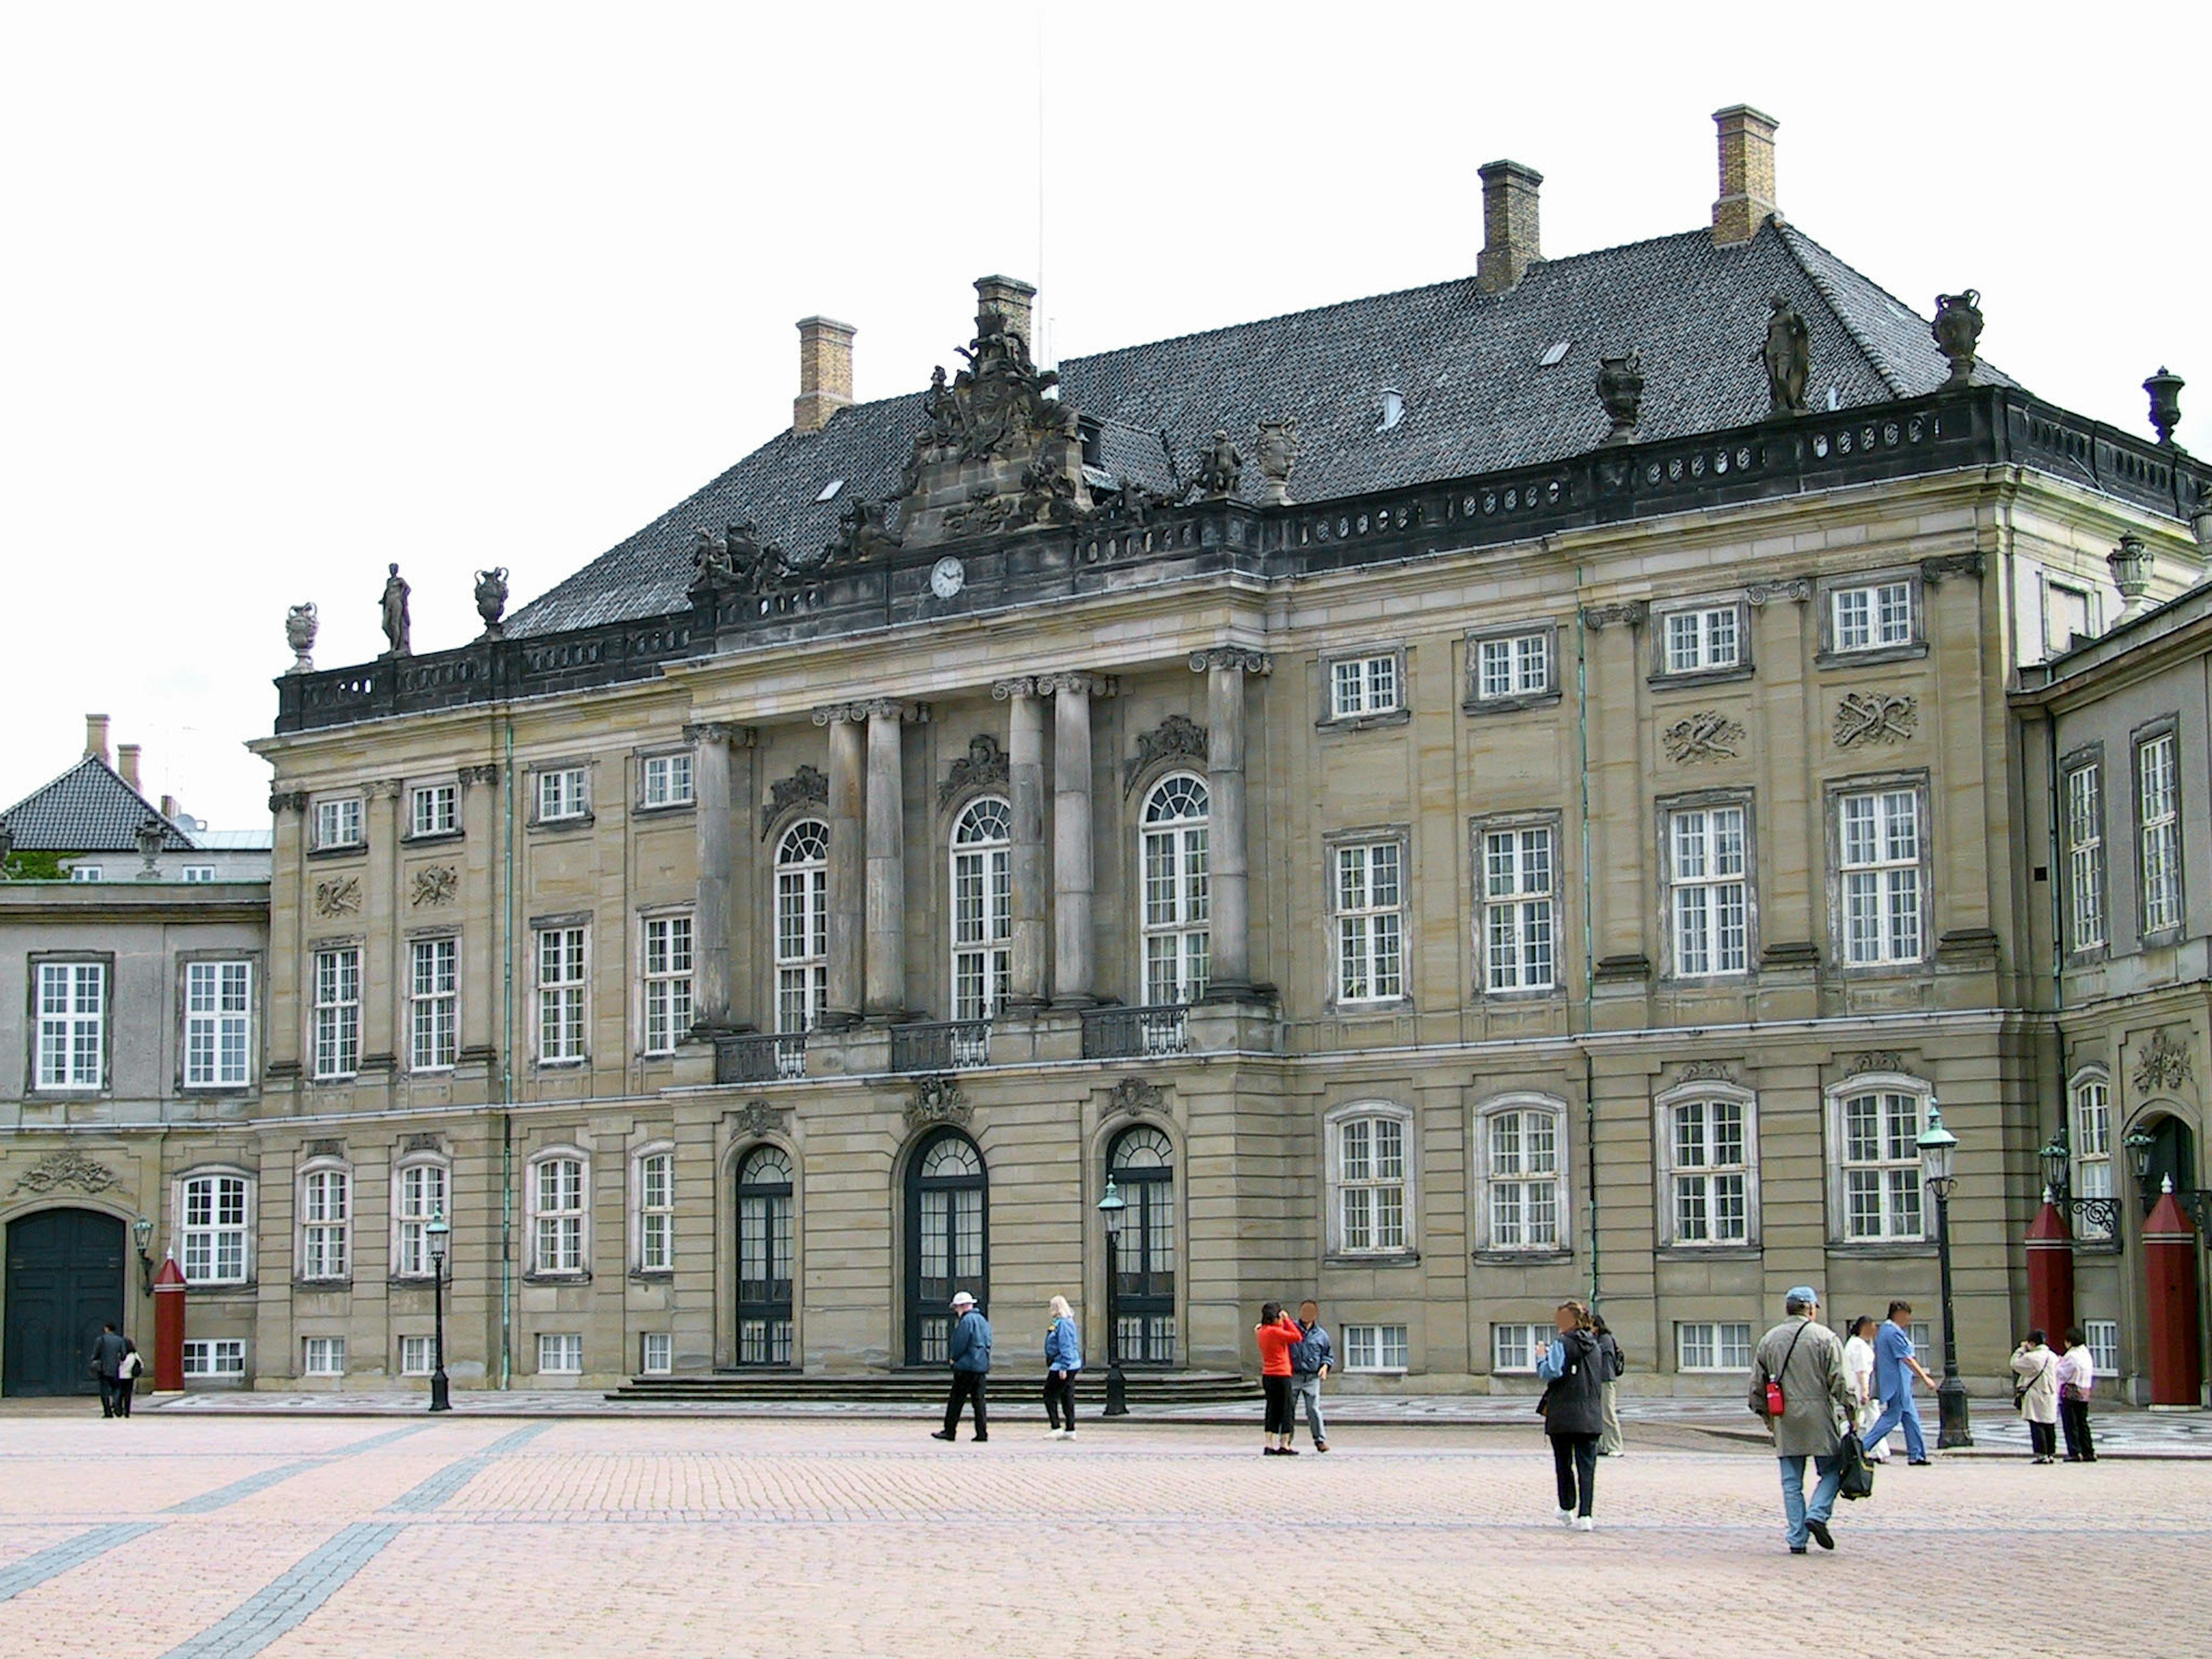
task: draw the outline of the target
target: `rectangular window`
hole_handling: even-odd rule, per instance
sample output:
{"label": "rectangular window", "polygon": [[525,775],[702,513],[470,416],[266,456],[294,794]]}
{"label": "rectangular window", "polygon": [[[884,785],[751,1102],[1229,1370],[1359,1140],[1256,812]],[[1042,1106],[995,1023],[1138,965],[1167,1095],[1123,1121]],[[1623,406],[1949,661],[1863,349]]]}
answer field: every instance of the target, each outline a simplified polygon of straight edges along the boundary
{"label": "rectangular window", "polygon": [[360,797],[319,801],[316,805],[315,848],[321,848],[359,847],[362,842],[363,808]]}
{"label": "rectangular window", "polygon": [[1845,960],[1853,964],[1869,965],[1917,962],[1923,956],[1922,854],[1918,791],[1906,788],[1841,795],[1838,799],[1839,851]]}
{"label": "rectangular window", "polygon": [[648,1376],[665,1376],[672,1373],[672,1333],[641,1333],[641,1372]]}
{"label": "rectangular window", "polygon": [[652,808],[691,804],[694,799],[693,756],[687,752],[646,757],[642,769],[642,805]]}
{"label": "rectangular window", "polygon": [[693,918],[688,915],[647,919],[645,925],[645,1051],[650,1054],[672,1054],[690,1033],[693,1015]]}
{"label": "rectangular window", "polygon": [[185,1377],[217,1378],[242,1378],[245,1373],[245,1341],[237,1339],[187,1340],[183,1344],[183,1371]]}
{"label": "rectangular window", "polygon": [[1920,1241],[1923,1237],[1921,1170],[1917,1140],[1921,1129],[1921,1098],[1917,1095],[1892,1091],[1875,1091],[1849,1096],[1840,1103],[1844,1238],[1849,1241]]}
{"label": "rectangular window", "polygon": [[580,768],[545,770],[536,775],[538,817],[542,823],[575,819],[586,815],[586,769]]}
{"label": "rectangular window", "polygon": [[246,962],[194,962],[186,963],[185,1058],[185,1081],[188,1086],[238,1086],[249,1082],[252,994],[252,965]]}
{"label": "rectangular window", "polygon": [[674,1237],[673,1156],[667,1152],[650,1154],[638,1160],[639,1270],[648,1273],[672,1271],[674,1264]]}
{"label": "rectangular window", "polygon": [[1683,1372],[1746,1371],[1751,1368],[1753,1354],[1752,1328],[1748,1322],[1692,1322],[1677,1324],[1677,1370]]}
{"label": "rectangular window", "polygon": [[1668,817],[1669,884],[1674,974],[1684,978],[1741,974],[1748,969],[1748,906],[1747,809],[1740,805],[1673,811]]}
{"label": "rectangular window", "polygon": [[1489,1249],[1498,1250],[1555,1250],[1561,1247],[1561,1170],[1559,1141],[1560,1119],[1557,1112],[1544,1108],[1499,1111],[1488,1117],[1487,1140]]}
{"label": "rectangular window", "polygon": [[2046,580],[2044,584],[2045,655],[2056,655],[2069,650],[2077,637],[2085,640],[2096,635],[2095,605],[2090,592]]}
{"label": "rectangular window", "polygon": [[311,1376],[343,1376],[346,1369],[346,1341],[342,1337],[307,1337],[303,1340],[303,1374]]}
{"label": "rectangular window", "polygon": [[37,1080],[40,1089],[99,1089],[105,1082],[106,964],[100,963],[38,963]]}
{"label": "rectangular window", "polygon": [[2137,789],[2143,933],[2152,935],[2179,927],[2183,919],[2176,734],[2169,732],[2141,742],[2136,750]]}
{"label": "rectangular window", "polygon": [[2065,773],[2064,794],[2068,884],[2069,950],[2078,952],[2102,946],[2107,943],[2105,890],[2104,821],[2100,765],[2092,763],[2075,767]]}
{"label": "rectangular window", "polygon": [[1392,653],[1334,661],[1330,665],[1330,718],[1340,720],[1395,712],[1401,707],[1398,658]]}
{"label": "rectangular window", "polygon": [[1729,670],[1740,666],[1742,661],[1741,611],[1735,605],[1670,612],[1664,617],[1665,673],[1680,674]]}
{"label": "rectangular window", "polygon": [[540,1333],[538,1337],[538,1370],[540,1374],[558,1375],[576,1375],[582,1371],[582,1340],[580,1333]]}
{"label": "rectangular window", "polygon": [[182,1183],[182,1270],[189,1285],[240,1284],[246,1281],[247,1181],[240,1176],[215,1175],[190,1177]]}
{"label": "rectangular window", "polygon": [[1492,1370],[1502,1373],[1533,1373],[1537,1358],[1545,1352],[1555,1327],[1532,1323],[1493,1324]]}
{"label": "rectangular window", "polygon": [[2118,1376],[2119,1372],[2118,1322],[2112,1320],[2092,1319],[2081,1322],[2086,1345],[2090,1350],[2096,1375],[2102,1376]]}
{"label": "rectangular window", "polygon": [[1749,1159],[1746,1105],[1732,1099],[1682,1101],[1669,1107],[1673,1243],[1682,1244],[1742,1244],[1748,1242]]}
{"label": "rectangular window", "polygon": [[343,1279],[347,1273],[349,1185],[347,1175],[343,1170],[311,1170],[301,1178],[300,1277],[307,1279]]}
{"label": "rectangular window", "polygon": [[1344,1368],[1348,1371],[1403,1371],[1407,1369],[1407,1328],[1402,1325],[1346,1325]]}
{"label": "rectangular window", "polygon": [[448,1069],[455,1064],[458,1026],[458,941],[450,938],[413,940],[410,946],[410,1068],[418,1071]]}
{"label": "rectangular window", "polygon": [[[2077,1080],[2073,1091],[2072,1148],[2074,1156],[2074,1196],[2108,1200],[2114,1197],[2109,1082],[2100,1075]],[[2075,1218],[2079,1237],[2085,1240],[2111,1238],[2111,1230],[2102,1219],[2082,1214]]]}
{"label": "rectangular window", "polygon": [[404,1335],[399,1338],[399,1373],[404,1376],[428,1376],[434,1372],[435,1358],[434,1337],[429,1335]]}
{"label": "rectangular window", "polygon": [[1835,590],[1831,594],[1833,647],[1838,653],[1872,651],[1912,643],[1915,635],[1911,584],[1905,580]]}
{"label": "rectangular window", "polygon": [[458,787],[452,783],[416,787],[411,793],[410,833],[418,837],[451,834],[458,830]]}
{"label": "rectangular window", "polygon": [[1553,833],[1548,826],[1486,831],[1482,837],[1482,934],[1486,989],[1493,993],[1553,988],[1556,985]]}
{"label": "rectangular window", "polygon": [[447,1167],[440,1164],[419,1164],[403,1166],[398,1173],[396,1275],[404,1278],[428,1278],[433,1273],[433,1262],[428,1249],[428,1224],[434,1218],[444,1218],[448,1206]]}
{"label": "rectangular window", "polygon": [[1391,841],[1335,848],[1339,1000],[1346,1002],[1394,1000],[1403,996],[1401,842]]}
{"label": "rectangular window", "polygon": [[313,1076],[325,1079],[350,1077],[358,1071],[360,1044],[361,951],[357,945],[321,950],[314,954],[313,1006]]}
{"label": "rectangular window", "polygon": [[819,821],[808,820],[787,832],[780,845],[775,878],[776,1031],[802,1033],[817,1024],[825,1006],[828,945],[826,898],[827,869],[827,830]]}
{"label": "rectangular window", "polygon": [[98,865],[76,864],[70,866],[69,873],[71,882],[96,883],[104,880],[104,868]]}
{"label": "rectangular window", "polygon": [[182,867],[182,878],[186,884],[211,884],[216,880],[216,867],[212,865],[188,865]]}
{"label": "rectangular window", "polygon": [[542,1062],[562,1063],[580,1061],[585,1056],[585,929],[580,927],[540,929],[537,934],[538,1057]]}
{"label": "rectangular window", "polygon": [[536,1165],[534,1188],[535,1270],[541,1274],[576,1274],[584,1271],[585,1184],[583,1163],[576,1158],[548,1158]]}
{"label": "rectangular window", "polygon": [[1477,702],[1544,695],[1553,688],[1551,636],[1547,631],[1474,641],[1474,692]]}
{"label": "rectangular window", "polygon": [[1346,1254],[1370,1254],[1403,1250],[1407,1246],[1405,1122],[1395,1118],[1351,1118],[1339,1125],[1340,1246]]}

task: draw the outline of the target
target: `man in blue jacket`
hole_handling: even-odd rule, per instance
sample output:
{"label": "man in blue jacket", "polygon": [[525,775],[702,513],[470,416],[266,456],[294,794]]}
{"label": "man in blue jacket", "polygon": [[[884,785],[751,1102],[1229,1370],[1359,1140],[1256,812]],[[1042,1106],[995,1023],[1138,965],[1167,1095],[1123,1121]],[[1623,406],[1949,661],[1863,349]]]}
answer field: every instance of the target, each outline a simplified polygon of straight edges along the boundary
{"label": "man in blue jacket", "polygon": [[1290,1357],[1292,1370],[1293,1436],[1296,1408],[1302,1404],[1316,1450],[1325,1453],[1329,1449],[1321,1406],[1322,1385],[1334,1364],[1331,1335],[1321,1322],[1317,1304],[1310,1298],[1300,1304],[1297,1319],[1304,1335],[1290,1347]]}
{"label": "man in blue jacket", "polygon": [[952,1370],[952,1382],[942,1431],[933,1431],[932,1437],[948,1442],[954,1441],[963,1401],[973,1401],[975,1442],[986,1442],[988,1438],[985,1380],[989,1369],[993,1339],[991,1327],[968,1291],[957,1292],[951,1305],[956,1321],[948,1340],[948,1357]]}

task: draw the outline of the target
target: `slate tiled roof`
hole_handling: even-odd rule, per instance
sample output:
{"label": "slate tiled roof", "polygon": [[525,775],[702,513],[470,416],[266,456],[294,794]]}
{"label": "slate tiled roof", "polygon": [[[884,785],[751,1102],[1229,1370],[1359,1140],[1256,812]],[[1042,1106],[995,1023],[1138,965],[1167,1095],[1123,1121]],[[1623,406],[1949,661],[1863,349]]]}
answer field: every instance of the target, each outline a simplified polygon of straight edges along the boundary
{"label": "slate tiled roof", "polygon": [[136,792],[114,770],[92,755],[0,814],[12,834],[16,849],[81,853],[137,852],[137,831],[150,817],[167,824],[163,851],[191,851],[196,844]]}
{"label": "slate tiled roof", "polygon": [[[1768,225],[1749,243],[1720,248],[1706,229],[1537,264],[1506,294],[1484,295],[1472,277],[1060,362],[1062,396],[1085,415],[1103,421],[1105,471],[1166,483],[1158,433],[1171,434],[1176,477],[1193,477],[1200,447],[1220,426],[1248,453],[1261,415],[1294,416],[1301,430],[1292,495],[1310,501],[1480,473],[1587,452],[1608,429],[1592,387],[1600,356],[1637,350],[1645,380],[1640,434],[1659,441],[1758,421],[1769,407],[1759,362],[1771,296],[1784,295],[1807,318],[1811,335],[1810,401],[1849,407],[1934,392],[1948,374],[1926,320],[1793,228]],[[783,433],[509,620],[509,635],[529,635],[679,611],[685,606],[694,530],[750,519],[791,550],[811,553],[836,535],[837,514],[854,495],[889,496],[922,419],[919,393],[840,410],[819,434]],[[1404,417],[1389,431],[1379,430],[1384,389],[1401,394]],[[1256,501],[1261,484],[1256,464],[1246,466],[1243,492]],[[1540,367],[1547,350],[1564,341],[1568,352],[1553,368]],[[2013,384],[1983,363],[1975,383]],[[845,483],[830,502],[815,499],[836,478]]]}

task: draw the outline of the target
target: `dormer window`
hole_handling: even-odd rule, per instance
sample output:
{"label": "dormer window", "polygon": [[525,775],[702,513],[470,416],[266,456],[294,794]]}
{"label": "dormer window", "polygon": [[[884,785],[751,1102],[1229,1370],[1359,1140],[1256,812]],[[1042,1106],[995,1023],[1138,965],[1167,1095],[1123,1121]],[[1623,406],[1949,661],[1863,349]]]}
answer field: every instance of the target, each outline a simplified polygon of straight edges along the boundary
{"label": "dormer window", "polygon": [[1386,387],[1382,391],[1380,417],[1377,432],[1387,432],[1395,428],[1404,419],[1405,400],[1402,393],[1395,389]]}

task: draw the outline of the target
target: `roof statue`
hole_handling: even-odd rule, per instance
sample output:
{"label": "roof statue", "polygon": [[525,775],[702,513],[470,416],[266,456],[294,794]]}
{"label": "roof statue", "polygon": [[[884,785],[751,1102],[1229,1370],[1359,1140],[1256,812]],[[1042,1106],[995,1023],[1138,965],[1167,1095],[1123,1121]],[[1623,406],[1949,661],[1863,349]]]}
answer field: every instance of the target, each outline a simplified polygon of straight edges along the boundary
{"label": "roof statue", "polygon": [[1196,483],[1200,495],[1221,498],[1236,493],[1245,459],[1229,438],[1226,428],[1217,428],[1200,464]]}
{"label": "roof statue", "polygon": [[1606,447],[1633,442],[1637,436],[1637,425],[1644,383],[1639,355],[1632,351],[1624,355],[1602,356],[1595,384],[1595,392],[1612,425],[1602,442]]}
{"label": "roof statue", "polygon": [[389,564],[389,575],[381,597],[381,625],[388,641],[387,657],[410,655],[410,585],[399,575],[399,566],[395,562]]}
{"label": "roof statue", "polygon": [[1771,413],[1778,417],[1808,413],[1806,394],[1810,367],[1810,333],[1803,315],[1784,296],[1777,295],[1770,301],[1771,313],[1762,348],[1758,356],[1765,368]]}

